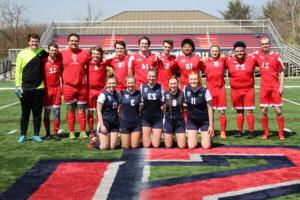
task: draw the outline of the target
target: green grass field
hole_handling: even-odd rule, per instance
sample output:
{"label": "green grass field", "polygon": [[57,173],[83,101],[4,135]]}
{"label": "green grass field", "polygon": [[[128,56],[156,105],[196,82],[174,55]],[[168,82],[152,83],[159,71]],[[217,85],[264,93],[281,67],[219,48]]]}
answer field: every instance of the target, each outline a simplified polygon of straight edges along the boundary
{"label": "green grass field", "polygon": [[[123,150],[120,149],[111,151],[89,151],[87,148],[88,139],[83,140],[77,139],[71,142],[67,136],[67,128],[65,120],[65,106],[62,106],[62,111],[61,116],[62,120],[61,125],[63,140],[58,142],[52,141],[48,141],[38,144],[29,141],[24,144],[19,144],[16,142],[19,135],[20,104],[13,105],[5,108],[1,108],[3,106],[17,102],[19,101],[15,96],[13,90],[0,90],[0,142],[1,149],[0,154],[0,175],[1,179],[0,184],[0,192],[4,191],[28,170],[39,160],[54,159],[82,159],[119,158],[122,154]],[[244,137],[235,139],[232,135],[236,127],[235,122],[235,112],[229,105],[227,111],[228,122],[227,126],[229,137],[225,140],[220,139],[218,133],[219,127],[217,114],[215,118],[216,137],[214,139],[214,145],[283,145],[300,146],[300,114],[300,106],[288,102],[284,102],[284,115],[286,124],[285,127],[293,131],[286,134],[287,138],[285,141],[279,141],[277,135],[277,125],[275,122],[275,114],[271,109],[269,116],[271,120],[269,125],[272,135],[268,141],[261,140],[262,132],[260,122],[260,114],[258,105],[255,111],[256,120],[255,121],[255,128],[257,136],[251,140]],[[233,159],[229,161],[230,165],[221,169],[204,166],[195,166],[187,168],[169,167],[171,169],[152,167],[151,171],[150,180],[154,180],[185,175],[185,171],[189,171],[189,173],[206,173],[215,170],[226,170],[244,167],[250,165],[261,165],[266,164],[260,160],[248,160],[246,159],[241,162]],[[300,88],[290,88],[284,90],[284,98],[299,103]],[[285,81],[285,85],[296,86],[300,86],[300,79],[291,79]],[[300,199],[300,193],[279,198],[276,199]],[[0,88],[7,87],[14,87],[13,82],[7,82],[0,81]],[[32,124],[31,122],[28,131],[28,139],[32,136]],[[44,136],[45,134],[44,128],[41,128],[41,135]],[[13,134],[8,134],[12,130],[18,131]],[[258,92],[256,102],[258,103]],[[247,128],[245,123],[244,128]]]}

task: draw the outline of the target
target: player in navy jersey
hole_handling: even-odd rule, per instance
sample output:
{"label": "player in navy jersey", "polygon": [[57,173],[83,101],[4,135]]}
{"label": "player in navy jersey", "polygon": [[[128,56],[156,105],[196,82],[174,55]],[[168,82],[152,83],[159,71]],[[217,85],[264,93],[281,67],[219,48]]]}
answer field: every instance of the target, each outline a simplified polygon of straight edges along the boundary
{"label": "player in navy jersey", "polygon": [[164,134],[165,146],[170,149],[173,145],[173,135],[175,132],[176,136],[177,144],[179,148],[185,148],[186,146],[185,131],[185,122],[183,116],[183,105],[184,99],[183,92],[179,90],[179,83],[178,79],[174,76],[173,76],[169,78],[168,82],[169,86],[169,90],[164,93],[164,104],[163,109],[164,113],[163,122],[163,130]]}
{"label": "player in navy jersey", "polygon": [[108,77],[107,80],[106,84],[105,89],[99,96],[97,100],[97,105],[98,123],[97,132],[99,136],[100,142],[100,149],[106,150],[109,149],[115,149],[118,136],[119,122],[117,111],[118,111],[118,95],[115,88],[117,83],[115,77]]}
{"label": "player in navy jersey", "polygon": [[[162,133],[162,118],[163,116],[161,107],[163,102],[163,90],[160,84],[157,83],[157,73],[155,69],[149,69],[147,72],[147,78],[148,82],[141,85],[140,89],[142,97],[142,127],[143,135],[142,133],[143,145],[144,147],[149,148],[151,145],[157,149],[160,145],[160,141]],[[151,135],[152,132],[152,137]]]}
{"label": "player in navy jersey", "polygon": [[135,89],[135,78],[132,76],[127,76],[125,81],[126,83],[127,89],[122,91],[120,94],[120,104],[119,108],[120,118],[120,124],[119,131],[121,134],[122,147],[126,149],[130,148],[137,148],[140,146],[141,132],[141,95],[140,91],[136,90]]}
{"label": "player in navy jersey", "polygon": [[200,79],[198,73],[193,72],[188,76],[189,80],[189,84],[184,89],[184,95],[185,103],[187,107],[187,123],[188,145],[189,148],[197,148],[197,135],[200,128],[202,136],[201,144],[203,148],[211,148],[211,139],[214,135],[213,116],[213,112],[212,108],[211,103],[212,98],[208,89],[200,85]]}

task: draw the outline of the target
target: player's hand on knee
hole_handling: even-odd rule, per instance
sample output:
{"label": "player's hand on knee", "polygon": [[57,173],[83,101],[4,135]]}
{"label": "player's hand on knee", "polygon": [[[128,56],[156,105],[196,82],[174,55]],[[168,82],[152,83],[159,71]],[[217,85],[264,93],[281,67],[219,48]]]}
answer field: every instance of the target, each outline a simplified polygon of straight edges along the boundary
{"label": "player's hand on knee", "polygon": [[15,93],[18,98],[22,98],[23,91],[21,87],[16,87],[15,92]]}
{"label": "player's hand on knee", "polygon": [[106,134],[107,132],[107,128],[103,125],[101,125],[100,128],[100,130],[102,134]]}
{"label": "player's hand on knee", "polygon": [[214,135],[214,129],[210,126],[208,129],[208,135],[211,137],[215,136]]}

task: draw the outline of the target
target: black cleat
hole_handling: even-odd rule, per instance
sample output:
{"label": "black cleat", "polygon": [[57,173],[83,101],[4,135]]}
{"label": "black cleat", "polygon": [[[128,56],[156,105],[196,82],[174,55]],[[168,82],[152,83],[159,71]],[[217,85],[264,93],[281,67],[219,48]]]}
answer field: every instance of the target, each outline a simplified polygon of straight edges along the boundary
{"label": "black cleat", "polygon": [[62,139],[57,135],[54,135],[53,138],[54,140],[59,141]]}
{"label": "black cleat", "polygon": [[45,138],[45,140],[51,140],[52,139],[51,135],[46,135]]}
{"label": "black cleat", "polygon": [[248,132],[247,140],[248,139],[253,139],[254,137],[254,132]]}
{"label": "black cleat", "polygon": [[242,137],[243,136],[242,131],[237,131],[234,136],[236,138]]}

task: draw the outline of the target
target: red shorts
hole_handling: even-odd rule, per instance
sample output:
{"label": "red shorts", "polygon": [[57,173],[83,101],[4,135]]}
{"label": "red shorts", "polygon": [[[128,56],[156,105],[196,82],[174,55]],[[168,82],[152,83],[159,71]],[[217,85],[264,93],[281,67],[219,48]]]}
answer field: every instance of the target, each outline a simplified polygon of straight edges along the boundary
{"label": "red shorts", "polygon": [[71,104],[76,102],[78,104],[86,104],[87,102],[87,89],[85,85],[80,86],[76,87],[64,84],[63,87],[63,92],[64,100],[66,104]]}
{"label": "red shorts", "polygon": [[282,97],[278,90],[279,90],[279,88],[265,87],[261,87],[260,90],[260,107],[267,107],[278,106],[282,106]]}
{"label": "red shorts", "polygon": [[218,110],[222,110],[226,109],[227,103],[226,94],[226,90],[225,86],[221,87],[208,87],[208,89],[212,97],[212,105],[213,109]]}
{"label": "red shorts", "polygon": [[61,88],[59,87],[55,87],[57,88],[47,88],[45,89],[44,102],[44,106],[45,108],[60,107],[61,103]]}
{"label": "red shorts", "polygon": [[236,109],[254,109],[255,107],[255,92],[254,88],[244,89],[232,89],[231,87],[231,96],[232,106]]}
{"label": "red shorts", "polygon": [[97,99],[99,95],[103,90],[104,89],[100,90],[92,89],[88,89],[88,107],[87,105],[88,110],[96,110],[97,100]]}

